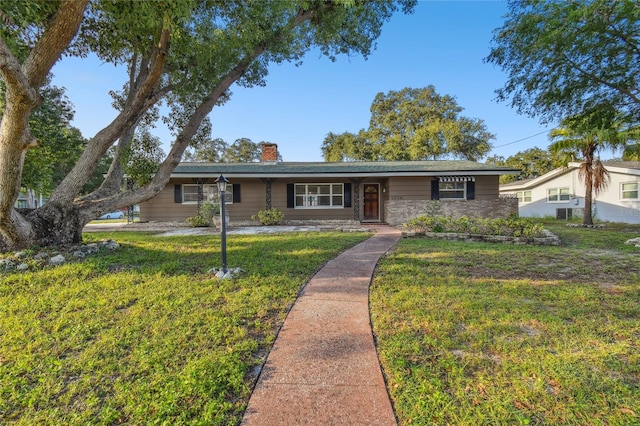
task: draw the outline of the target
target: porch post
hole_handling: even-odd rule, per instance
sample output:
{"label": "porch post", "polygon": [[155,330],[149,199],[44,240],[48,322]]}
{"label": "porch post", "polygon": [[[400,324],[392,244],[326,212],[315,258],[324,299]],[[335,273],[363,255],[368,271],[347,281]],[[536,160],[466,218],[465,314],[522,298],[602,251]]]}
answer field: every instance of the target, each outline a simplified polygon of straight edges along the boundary
{"label": "porch post", "polygon": [[277,179],[275,178],[261,178],[261,180],[265,185],[266,203],[266,208],[267,210],[272,208],[272,183]]}
{"label": "porch post", "polygon": [[353,185],[353,190],[354,198],[353,202],[354,214],[354,220],[359,221],[360,219],[360,184],[363,180],[363,178],[351,178],[350,181]]}
{"label": "porch post", "polygon": [[209,179],[195,178],[193,180],[197,185],[197,213],[199,216],[201,209],[201,208],[203,201],[203,186],[207,181]]}

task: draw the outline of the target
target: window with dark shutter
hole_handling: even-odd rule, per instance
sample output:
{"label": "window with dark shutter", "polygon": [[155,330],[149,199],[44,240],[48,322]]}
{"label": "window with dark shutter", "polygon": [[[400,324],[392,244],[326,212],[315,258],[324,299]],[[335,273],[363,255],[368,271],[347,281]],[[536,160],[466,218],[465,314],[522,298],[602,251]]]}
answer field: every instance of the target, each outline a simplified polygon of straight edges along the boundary
{"label": "window with dark shutter", "polygon": [[473,181],[470,181],[466,182],[466,190],[467,200],[474,200],[475,198],[475,182]]}
{"label": "window with dark shutter", "polygon": [[241,191],[240,184],[233,184],[232,187],[233,198],[233,203],[240,203],[241,201]]}
{"label": "window with dark shutter", "polygon": [[287,184],[287,208],[294,208],[295,206],[295,188],[294,184]]}
{"label": "window with dark shutter", "polygon": [[178,184],[175,184],[174,187],[174,203],[182,203],[182,185]]}
{"label": "window with dark shutter", "polygon": [[352,185],[351,183],[345,183],[344,186],[344,208],[348,208],[352,207],[352,195],[351,191]]}
{"label": "window with dark shutter", "polygon": [[439,181],[438,179],[435,179],[431,180],[431,200],[439,200]]}

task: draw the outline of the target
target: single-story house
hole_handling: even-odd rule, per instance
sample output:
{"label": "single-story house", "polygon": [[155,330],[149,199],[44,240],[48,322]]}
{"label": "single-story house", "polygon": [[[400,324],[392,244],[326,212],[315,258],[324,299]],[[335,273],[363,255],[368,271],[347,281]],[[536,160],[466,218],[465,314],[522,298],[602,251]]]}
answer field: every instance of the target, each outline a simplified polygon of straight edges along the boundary
{"label": "single-story house", "polygon": [[320,220],[335,220],[398,225],[420,214],[439,214],[475,217],[506,217],[517,212],[517,202],[513,199],[501,199],[499,193],[499,178],[501,174],[519,172],[514,169],[466,161],[315,162],[277,162],[277,144],[262,144],[262,161],[250,163],[180,163],[173,172],[167,185],[158,195],[140,205],[140,221],[182,221],[197,214],[200,203],[217,197],[216,179],[223,174],[229,181],[225,203],[230,225],[249,222],[260,210],[276,208],[284,213],[285,222]]}
{"label": "single-story house", "polygon": [[[560,219],[568,219],[582,217],[584,213],[584,202],[585,190],[584,179],[579,176],[579,162],[570,162],[568,166],[556,169],[536,178],[532,179],[511,182],[500,186],[500,193],[504,195],[508,194],[519,199],[519,215],[525,217],[541,217],[550,216]],[[612,160],[603,162],[609,173],[609,179],[607,187],[597,195],[593,194],[592,211],[594,219],[604,221],[640,224],[640,199],[639,195],[640,177],[640,161],[616,161]]]}

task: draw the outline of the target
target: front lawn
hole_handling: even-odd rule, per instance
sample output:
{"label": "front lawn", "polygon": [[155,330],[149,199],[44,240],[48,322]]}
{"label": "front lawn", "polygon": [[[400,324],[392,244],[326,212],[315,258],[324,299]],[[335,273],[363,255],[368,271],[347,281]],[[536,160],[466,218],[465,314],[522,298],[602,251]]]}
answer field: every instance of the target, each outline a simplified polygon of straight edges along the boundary
{"label": "front lawn", "polygon": [[116,252],[101,252],[79,262],[33,272],[0,273],[0,424],[39,425],[158,424],[176,425],[181,424],[223,425],[238,424],[248,401],[255,376],[301,286],[327,261],[370,235],[362,233],[313,233],[230,237],[227,242],[229,267],[241,267],[249,271],[235,280],[217,280],[206,274],[209,268],[220,266],[219,239],[214,236],[158,237],[143,233],[119,232],[85,234],[87,242],[111,237],[122,245]]}
{"label": "front lawn", "polygon": [[421,238],[405,239],[380,263],[370,292],[371,314],[379,352],[399,424],[476,425],[528,424],[611,425],[640,424],[640,249],[624,244],[627,239],[640,236],[640,226],[609,225],[604,229],[567,228],[564,223],[544,224],[568,244],[560,247],[540,247],[440,241]]}

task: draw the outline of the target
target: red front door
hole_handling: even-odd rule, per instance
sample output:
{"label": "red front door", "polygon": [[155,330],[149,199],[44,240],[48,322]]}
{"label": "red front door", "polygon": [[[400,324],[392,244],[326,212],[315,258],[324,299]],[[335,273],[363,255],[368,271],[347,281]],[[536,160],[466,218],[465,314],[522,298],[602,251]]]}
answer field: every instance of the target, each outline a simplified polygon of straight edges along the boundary
{"label": "red front door", "polygon": [[379,184],[364,184],[364,220],[379,220]]}

